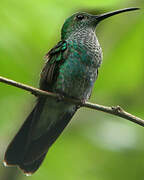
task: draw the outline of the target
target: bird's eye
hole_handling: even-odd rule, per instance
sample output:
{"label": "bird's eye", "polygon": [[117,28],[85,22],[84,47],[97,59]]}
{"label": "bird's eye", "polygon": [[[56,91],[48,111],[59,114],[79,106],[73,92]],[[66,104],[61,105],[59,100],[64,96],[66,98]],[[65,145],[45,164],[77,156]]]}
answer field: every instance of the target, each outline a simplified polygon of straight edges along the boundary
{"label": "bird's eye", "polygon": [[77,19],[80,20],[84,19],[84,16],[79,14],[79,15],[76,16]]}

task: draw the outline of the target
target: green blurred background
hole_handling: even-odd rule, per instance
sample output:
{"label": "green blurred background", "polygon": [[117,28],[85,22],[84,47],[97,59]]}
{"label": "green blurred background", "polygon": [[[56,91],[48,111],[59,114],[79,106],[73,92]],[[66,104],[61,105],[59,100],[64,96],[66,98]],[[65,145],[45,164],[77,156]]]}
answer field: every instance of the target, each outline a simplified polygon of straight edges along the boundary
{"label": "green blurred background", "polygon": [[[47,179],[54,180],[120,180],[124,179],[131,180],[144,180],[144,129],[137,125],[126,120],[100,112],[84,108],[79,110],[69,125],[64,132],[49,151],[45,160],[41,167],[33,176],[29,177],[24,176],[17,168],[4,168],[2,164],[3,157],[7,146],[17,131],[32,108],[35,102],[35,97],[23,90],[0,83],[0,180],[23,180],[27,179],[34,180],[43,180]],[[39,78],[40,71],[44,63],[43,57],[47,52],[51,48],[60,40],[60,31],[65,19],[73,13],[79,11],[85,11],[95,13],[101,13],[121,8],[134,6],[143,8],[144,4],[143,0],[82,0],[72,0],[68,1],[62,0],[27,0],[23,1],[13,0],[2,0],[0,3],[0,75],[24,83],[37,87]],[[144,38],[144,12],[142,8],[141,11],[124,13],[110,18],[102,22],[97,28],[97,34],[104,53],[103,63],[99,71],[99,77],[96,81],[92,96],[90,101],[105,105],[120,105],[129,112],[144,118],[144,57],[144,50],[143,46]]]}

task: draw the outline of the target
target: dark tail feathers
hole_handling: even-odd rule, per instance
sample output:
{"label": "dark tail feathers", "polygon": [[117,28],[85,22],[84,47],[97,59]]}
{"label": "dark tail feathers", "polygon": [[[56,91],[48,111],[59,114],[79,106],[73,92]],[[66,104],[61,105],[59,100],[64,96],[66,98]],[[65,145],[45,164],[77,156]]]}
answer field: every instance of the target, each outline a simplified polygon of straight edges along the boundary
{"label": "dark tail feathers", "polygon": [[[59,136],[70,120],[76,111],[76,107],[75,107],[73,112],[72,113],[68,112],[63,115],[59,121],[54,124],[49,130],[38,139],[32,142],[30,136],[31,138],[32,125],[35,120],[33,117],[37,117],[37,120],[39,115],[40,115],[43,109],[45,102],[44,100],[41,101],[39,101],[24,123],[10,144],[7,149],[6,154],[5,152],[4,164],[8,166],[13,166],[15,165],[19,167],[25,174],[29,175],[35,172],[40,166],[44,159],[49,148]],[[36,113],[38,112],[37,116],[34,116],[35,112]]]}

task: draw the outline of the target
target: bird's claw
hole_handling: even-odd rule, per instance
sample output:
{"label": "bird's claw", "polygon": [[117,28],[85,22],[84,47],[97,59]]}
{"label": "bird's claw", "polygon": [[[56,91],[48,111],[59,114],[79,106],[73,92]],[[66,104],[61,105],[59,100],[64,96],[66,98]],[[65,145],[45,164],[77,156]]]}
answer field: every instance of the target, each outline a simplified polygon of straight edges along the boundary
{"label": "bird's claw", "polygon": [[86,100],[85,99],[81,99],[80,102],[80,104],[76,107],[79,108],[83,105],[85,104]]}
{"label": "bird's claw", "polygon": [[87,102],[85,101],[87,100],[84,99],[80,100],[81,104],[82,105],[83,105]]}

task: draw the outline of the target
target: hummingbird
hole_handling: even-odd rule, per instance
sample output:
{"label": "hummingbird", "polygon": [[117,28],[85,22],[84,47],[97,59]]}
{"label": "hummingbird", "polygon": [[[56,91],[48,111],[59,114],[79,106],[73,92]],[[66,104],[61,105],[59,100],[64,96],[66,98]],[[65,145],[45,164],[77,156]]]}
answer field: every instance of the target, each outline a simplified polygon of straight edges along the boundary
{"label": "hummingbird", "polygon": [[[79,12],[74,14],[68,18],[66,20],[62,27],[61,34],[61,39],[54,48],[53,48],[45,55],[46,61],[44,67],[41,72],[40,83],[40,89],[51,92],[58,93],[62,96],[74,98],[84,102],[89,99],[95,82],[98,76],[98,71],[102,61],[102,51],[95,32],[97,25],[103,20],[117,14],[129,11],[137,10],[140,8],[126,8],[98,15],[94,15],[83,12]],[[37,101],[35,107],[26,119],[21,127],[7,148],[4,159],[4,166],[17,166],[27,175],[31,175],[40,167],[50,147],[60,135],[78,109],[79,106],[71,102],[67,102],[60,98],[59,100],[52,97],[37,97]]]}

